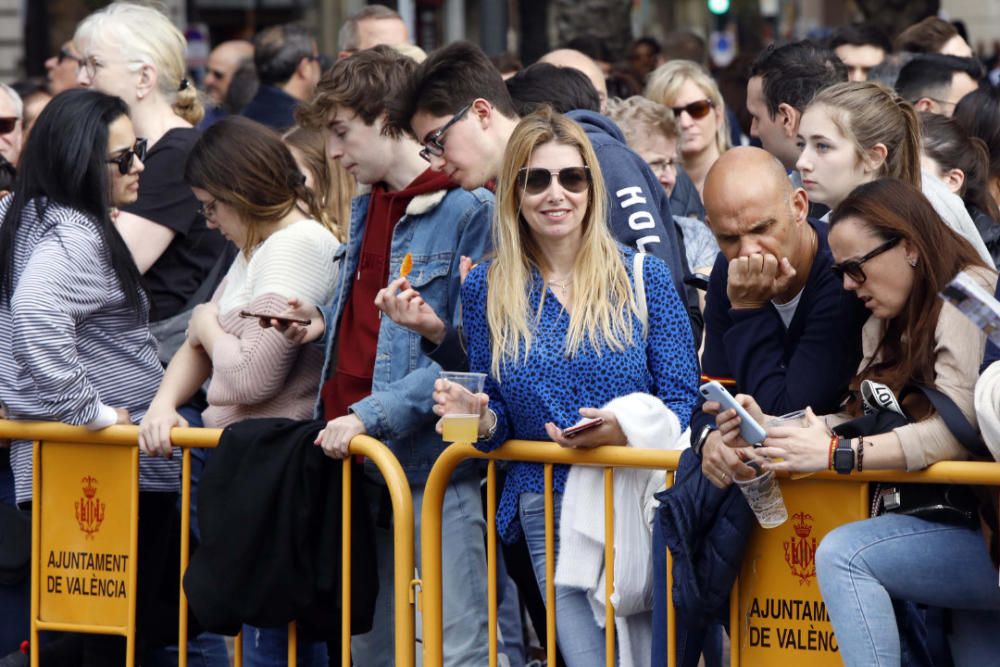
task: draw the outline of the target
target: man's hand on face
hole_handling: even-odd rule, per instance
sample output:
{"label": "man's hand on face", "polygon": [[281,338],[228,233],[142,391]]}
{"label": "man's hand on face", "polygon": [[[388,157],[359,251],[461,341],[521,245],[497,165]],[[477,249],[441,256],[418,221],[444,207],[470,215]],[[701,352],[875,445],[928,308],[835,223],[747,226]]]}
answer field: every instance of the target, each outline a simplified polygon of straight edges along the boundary
{"label": "man's hand on face", "polygon": [[785,292],[796,275],[796,271],[787,258],[779,259],[773,255],[755,253],[749,256],[735,258],[729,262],[727,294],[733,308],[738,309],[754,309],[763,307],[771,300]]}

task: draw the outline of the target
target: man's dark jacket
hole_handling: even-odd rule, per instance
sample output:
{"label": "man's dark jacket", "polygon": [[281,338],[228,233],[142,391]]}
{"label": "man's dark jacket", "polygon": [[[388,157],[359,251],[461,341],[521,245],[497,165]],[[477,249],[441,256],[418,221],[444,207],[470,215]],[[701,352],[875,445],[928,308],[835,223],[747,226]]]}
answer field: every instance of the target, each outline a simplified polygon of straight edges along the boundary
{"label": "man's dark jacket", "polygon": [[260,84],[256,94],[242,111],[241,115],[261,123],[280,132],[288,129],[295,125],[294,111],[299,104],[298,100],[276,86]]}
{"label": "man's dark jacket", "polygon": [[[193,614],[204,629],[228,635],[236,634],[243,623],[261,627],[282,627],[297,619],[304,634],[317,639],[339,639],[341,611],[340,602],[342,462],[328,458],[313,441],[326,422],[279,419],[258,419],[241,422],[226,428],[200,479],[198,510],[201,540],[183,580]],[[354,466],[352,517],[352,633],[370,630],[378,586],[373,534],[363,494],[361,466]]]}

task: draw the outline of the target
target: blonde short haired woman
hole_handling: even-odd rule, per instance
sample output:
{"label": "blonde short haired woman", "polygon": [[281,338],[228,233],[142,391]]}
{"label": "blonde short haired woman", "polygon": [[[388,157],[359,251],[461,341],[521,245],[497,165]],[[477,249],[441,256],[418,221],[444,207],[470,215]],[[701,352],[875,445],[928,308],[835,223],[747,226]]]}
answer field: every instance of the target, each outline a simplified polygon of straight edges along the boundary
{"label": "blonde short haired woman", "polygon": [[[690,326],[665,264],[651,255],[636,262],[634,252],[614,242],[605,221],[607,197],[599,164],[583,129],[565,117],[545,109],[525,117],[514,130],[506,150],[497,188],[497,210],[493,231],[496,256],[472,270],[462,289],[463,323],[468,342],[470,370],[487,374],[479,427],[479,447],[490,451],[509,439],[552,440],[566,447],[587,448],[603,444],[626,445],[628,429],[607,404],[626,395],[645,394],[664,413],[672,411],[681,430],[687,425],[696,397],[697,370]],[[525,536],[541,592],[545,591],[544,473],[540,464],[515,463],[509,468],[497,517],[501,537],[508,543]],[[597,664],[604,654],[603,633],[597,627],[585,590],[556,584],[558,639],[562,655],[570,667]],[[435,412],[445,414],[459,390],[442,379],[437,381]],[[556,465],[554,476],[556,514],[560,513],[569,467]],[[582,417],[604,419],[603,424],[570,438],[562,430],[579,422]],[[639,282],[632,277],[637,266],[643,274]]]}
{"label": "blonde short haired woman", "polygon": [[724,101],[717,85],[707,71],[700,65],[691,61],[675,60],[658,67],[649,77],[644,96],[673,110],[681,135],[681,152],[685,168],[701,195],[707,173],[718,157],[730,147],[728,126]]}
{"label": "blonde short haired woman", "polygon": [[77,74],[80,84],[120,98],[127,104],[137,135],[147,140],[146,170],[140,180],[138,201],[122,209],[115,222],[145,280],[152,302],[151,322],[158,322],[183,312],[221,255],[226,242],[217,232],[209,230],[198,212],[198,204],[182,177],[187,156],[200,134],[192,127],[204,114],[194,86],[186,79],[185,38],[166,15],[149,6],[117,1],[88,16],[76,29],[74,41],[84,61]]}

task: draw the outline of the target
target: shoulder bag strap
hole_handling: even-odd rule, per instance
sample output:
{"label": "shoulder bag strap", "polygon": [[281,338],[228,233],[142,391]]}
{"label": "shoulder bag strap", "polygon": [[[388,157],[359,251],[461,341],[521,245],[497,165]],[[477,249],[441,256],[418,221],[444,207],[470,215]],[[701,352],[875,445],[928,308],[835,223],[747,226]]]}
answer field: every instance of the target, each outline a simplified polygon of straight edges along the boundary
{"label": "shoulder bag strap", "polygon": [[954,437],[971,453],[978,457],[992,458],[975,427],[971,424],[952,399],[938,390],[922,385],[914,385],[914,389],[918,390],[925,395],[942,418]]}
{"label": "shoulder bag strap", "polygon": [[648,312],[646,298],[643,269],[644,257],[645,253],[638,252],[634,255],[633,262],[633,279],[638,310],[639,317],[643,324],[643,334],[645,338],[648,334]]}

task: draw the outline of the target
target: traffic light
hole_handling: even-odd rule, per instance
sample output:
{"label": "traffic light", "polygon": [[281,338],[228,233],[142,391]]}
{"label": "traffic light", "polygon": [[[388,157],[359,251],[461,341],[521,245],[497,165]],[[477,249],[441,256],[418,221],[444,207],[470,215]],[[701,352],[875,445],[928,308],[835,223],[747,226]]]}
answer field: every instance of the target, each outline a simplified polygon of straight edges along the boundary
{"label": "traffic light", "polygon": [[730,0],[707,0],[708,11],[715,15],[724,15],[730,10]]}

